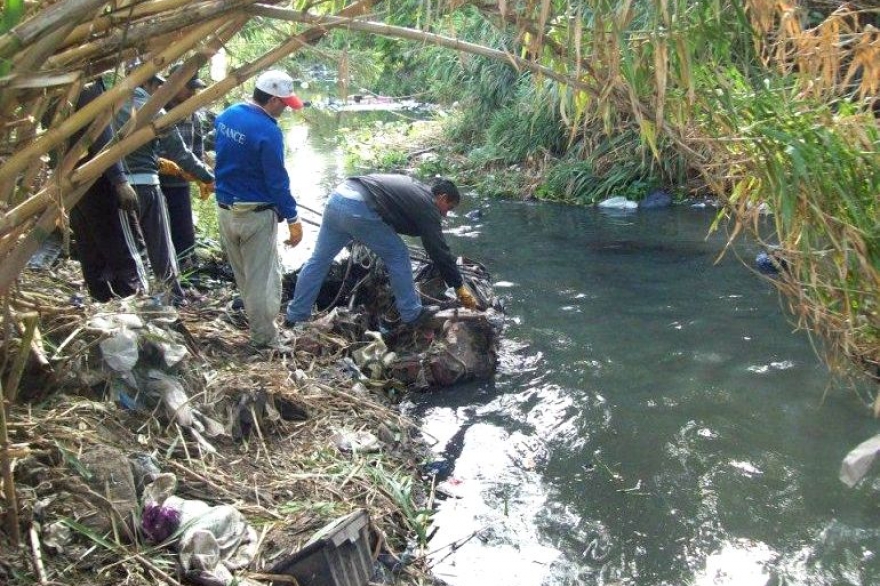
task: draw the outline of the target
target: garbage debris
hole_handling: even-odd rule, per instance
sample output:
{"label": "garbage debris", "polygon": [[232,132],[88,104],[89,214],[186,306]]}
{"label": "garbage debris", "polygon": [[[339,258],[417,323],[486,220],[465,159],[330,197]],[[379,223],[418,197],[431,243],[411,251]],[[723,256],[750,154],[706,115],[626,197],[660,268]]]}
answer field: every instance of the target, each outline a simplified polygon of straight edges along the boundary
{"label": "garbage debris", "polygon": [[379,451],[381,446],[379,439],[370,432],[362,431],[338,431],[331,436],[331,439],[339,450],[345,452],[352,452],[367,453]]}
{"label": "garbage debris", "polygon": [[598,207],[607,209],[630,210],[638,208],[638,203],[634,201],[630,200],[623,196],[615,196],[599,202]]}
{"label": "garbage debris", "polygon": [[[387,389],[421,390],[444,387],[475,380],[486,380],[494,374],[497,361],[497,348],[503,323],[503,307],[494,293],[489,274],[482,265],[465,258],[459,258],[459,267],[478,304],[477,311],[459,307],[454,293],[446,284],[427,256],[412,250],[416,286],[426,303],[439,305],[442,309],[417,328],[403,327],[393,302],[393,295],[381,260],[362,245],[354,244],[349,249],[349,258],[334,264],[318,298],[318,308],[329,313],[308,323],[308,328],[296,332],[297,349],[313,353],[328,352],[332,345],[347,351],[347,355],[340,358],[340,367],[356,381],[368,386],[381,386]],[[284,276],[289,295],[295,286],[297,273]]]}
{"label": "garbage debris", "polygon": [[[369,514],[364,510],[359,510],[334,521],[319,530],[301,550],[275,564],[269,572],[273,574],[293,576],[299,584],[314,586],[367,586],[373,571],[373,561],[369,541]],[[280,586],[282,581],[275,581],[271,583]]]}
{"label": "garbage debris", "polygon": [[[131,467],[127,457],[121,450],[108,446],[98,446],[81,454],[79,461],[85,473],[85,480],[93,492],[83,496],[94,504],[94,513],[83,517],[80,523],[101,533],[109,531],[114,527],[122,526],[129,522],[137,508],[137,493]],[[103,498],[112,506],[108,508],[95,498]]]}
{"label": "garbage debris", "polygon": [[149,369],[144,386],[146,391],[159,397],[166,410],[169,420],[174,421],[183,427],[189,428],[193,426],[194,422],[193,410],[189,403],[189,398],[178,380],[157,369]]}
{"label": "garbage debris", "polygon": [[27,264],[28,269],[47,269],[57,261],[63,250],[63,243],[60,234],[56,231],[43,241],[37,251],[32,255]]}
{"label": "garbage debris", "polygon": [[[137,535],[142,519],[155,526],[172,525],[168,545],[188,576],[176,574],[179,581],[225,584],[236,571],[213,527],[182,536],[190,506],[173,506],[176,500],[202,502],[204,506],[233,504],[250,519],[272,519],[261,538],[259,561],[248,570],[260,572],[301,547],[302,539],[315,525],[355,505],[368,508],[383,541],[367,545],[367,568],[370,553],[382,550],[397,558],[412,529],[395,499],[361,460],[337,449],[331,437],[336,430],[364,430],[368,435],[349,436],[348,447],[361,451],[380,446],[385,477],[403,483],[418,475],[417,463],[425,459],[422,443],[408,419],[385,400],[405,388],[391,377],[392,358],[440,340],[441,320],[410,331],[400,328],[383,271],[364,258],[358,268],[369,281],[349,283],[349,297],[341,296],[327,314],[290,336],[297,355],[287,358],[258,357],[247,351],[248,333],[225,318],[236,291],[227,284],[198,303],[177,309],[164,305],[161,299],[116,299],[99,304],[87,299],[73,307],[66,302],[82,283],[58,275],[67,265],[48,272],[28,272],[27,279],[47,279],[42,290],[63,303],[43,314],[47,353],[57,379],[70,394],[52,389],[51,401],[13,405],[11,434],[16,489],[21,499],[22,529],[31,524],[42,544],[31,553],[43,555],[47,581],[66,578],[70,569],[84,565],[101,576],[101,583],[123,583],[130,571],[141,581],[160,579],[148,568],[123,566],[117,553],[127,557],[143,550]],[[98,532],[85,522],[109,510],[107,485],[89,484],[86,477],[107,478],[79,459],[103,443],[133,448],[117,458],[112,478],[127,478],[127,520],[112,512]],[[143,506],[150,500],[143,492],[162,475],[163,468],[180,478],[180,489],[145,516]],[[468,274],[469,284],[483,307],[500,311],[487,278]],[[340,484],[336,476],[300,474],[314,464],[315,453],[331,465],[344,467],[350,481]],[[434,290],[454,316],[456,298],[426,272],[418,285],[427,296]],[[15,292],[15,311],[47,305],[48,295]],[[3,579],[14,551],[0,551],[0,583]],[[97,533],[114,544],[113,549],[95,548],[91,537]],[[408,574],[426,572],[424,562],[418,560],[403,570]],[[224,513],[227,527],[240,526],[241,517]],[[97,454],[93,459],[101,465],[112,459]],[[247,576],[237,575],[238,583],[247,584]]]}
{"label": "garbage debris", "polygon": [[842,462],[839,477],[842,482],[852,489],[867,473],[870,467],[880,452],[880,435],[876,435],[861,443],[848,453]]}
{"label": "garbage debris", "polygon": [[178,551],[180,562],[186,577],[197,583],[209,586],[229,586],[239,582],[231,572],[246,567],[254,558],[257,548],[257,533],[236,508],[229,505],[212,506],[200,500],[183,499],[174,495],[177,487],[177,480],[174,474],[161,474],[153,483],[145,488],[141,527],[143,534],[152,542],[157,544],[173,538],[173,547]]}
{"label": "garbage debris", "polygon": [[458,499],[463,498],[466,494],[466,488],[461,480],[455,478],[451,478],[436,484],[435,489],[437,493],[446,497]]}
{"label": "garbage debris", "polygon": [[142,494],[144,488],[158,478],[161,473],[158,463],[152,455],[142,452],[130,454],[129,459],[135,484],[138,494]]}
{"label": "garbage debris", "polygon": [[108,366],[117,372],[124,373],[131,371],[137,362],[139,356],[138,341],[138,335],[132,330],[125,328],[119,328],[99,343],[104,359]]}

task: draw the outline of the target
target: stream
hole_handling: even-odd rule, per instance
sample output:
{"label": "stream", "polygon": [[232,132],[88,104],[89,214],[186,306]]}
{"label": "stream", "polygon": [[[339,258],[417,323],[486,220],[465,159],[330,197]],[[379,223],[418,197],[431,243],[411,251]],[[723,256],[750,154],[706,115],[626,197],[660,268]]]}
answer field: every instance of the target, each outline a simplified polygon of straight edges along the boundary
{"label": "stream", "polygon": [[[742,239],[716,262],[727,239],[721,232],[706,236],[716,210],[679,206],[666,210],[623,213],[554,205],[480,199],[466,190],[461,208],[449,216],[446,234],[453,252],[484,263],[507,310],[498,374],[493,380],[410,396],[402,408],[419,421],[443,471],[437,478],[433,536],[428,546],[435,575],[452,586],[637,585],[859,585],[880,583],[878,477],[873,474],[852,490],[837,480],[841,460],[851,448],[878,431],[866,405],[867,390],[829,374],[805,332],[797,330],[773,286],[748,268],[760,248]],[[295,125],[287,131],[294,190],[301,204],[319,210],[328,190],[344,173],[341,157],[332,144],[309,137],[307,127]],[[284,257],[286,267],[298,267],[312,250],[316,229],[307,225],[305,243]]]}

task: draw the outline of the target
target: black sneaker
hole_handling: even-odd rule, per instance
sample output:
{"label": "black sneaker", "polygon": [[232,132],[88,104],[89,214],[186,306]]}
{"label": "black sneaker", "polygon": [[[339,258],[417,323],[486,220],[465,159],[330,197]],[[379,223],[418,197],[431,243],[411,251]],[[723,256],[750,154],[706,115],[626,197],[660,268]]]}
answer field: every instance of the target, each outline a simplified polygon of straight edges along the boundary
{"label": "black sneaker", "polygon": [[437,313],[440,311],[440,307],[435,305],[422,306],[422,307],[420,312],[416,318],[410,322],[405,323],[406,327],[415,328],[420,327]]}

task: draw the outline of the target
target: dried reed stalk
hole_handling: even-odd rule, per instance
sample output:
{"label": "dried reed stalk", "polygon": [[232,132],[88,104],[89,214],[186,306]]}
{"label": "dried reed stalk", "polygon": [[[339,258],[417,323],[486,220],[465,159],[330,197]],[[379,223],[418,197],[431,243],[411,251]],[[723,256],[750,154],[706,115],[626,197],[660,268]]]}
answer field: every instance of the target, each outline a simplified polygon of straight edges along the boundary
{"label": "dried reed stalk", "polygon": [[7,504],[6,529],[13,547],[18,547],[21,541],[21,536],[19,524],[18,505],[12,471],[7,417],[12,405],[11,401],[6,399],[2,382],[0,380],[0,467],[2,471],[5,498]]}

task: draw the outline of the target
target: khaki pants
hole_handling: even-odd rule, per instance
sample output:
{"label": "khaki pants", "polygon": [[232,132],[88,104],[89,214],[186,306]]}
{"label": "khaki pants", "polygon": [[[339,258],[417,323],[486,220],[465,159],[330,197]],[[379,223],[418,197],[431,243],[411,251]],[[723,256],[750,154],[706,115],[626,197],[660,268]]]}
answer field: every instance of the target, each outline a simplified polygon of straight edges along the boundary
{"label": "khaki pants", "polygon": [[277,218],[273,209],[255,212],[251,205],[236,206],[231,210],[218,208],[218,219],[221,242],[230,262],[249,319],[251,340],[255,345],[264,346],[277,343],[278,332],[275,320],[280,310],[281,296],[281,270],[277,248]]}

